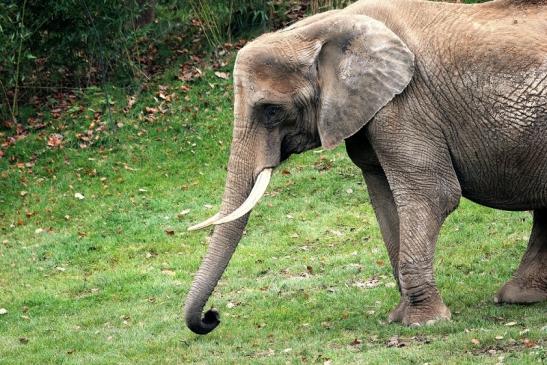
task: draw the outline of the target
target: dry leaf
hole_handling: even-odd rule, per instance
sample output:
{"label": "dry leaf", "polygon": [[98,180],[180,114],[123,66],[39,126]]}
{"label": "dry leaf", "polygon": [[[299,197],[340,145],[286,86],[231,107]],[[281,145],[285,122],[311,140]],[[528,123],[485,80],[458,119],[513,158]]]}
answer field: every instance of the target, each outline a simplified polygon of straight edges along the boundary
{"label": "dry leaf", "polygon": [[166,275],[173,276],[175,276],[176,272],[174,270],[168,269],[162,269],[161,272]]}
{"label": "dry leaf", "polygon": [[214,73],[215,75],[216,76],[222,79],[226,79],[225,80],[229,79],[229,74],[225,72],[218,72],[218,71]]}
{"label": "dry leaf", "polygon": [[357,346],[362,344],[362,341],[356,338],[349,344],[352,346]]}
{"label": "dry leaf", "polygon": [[473,338],[472,340],[471,338],[471,342],[475,345],[479,345],[480,343],[481,342],[477,339]]}
{"label": "dry leaf", "polygon": [[81,195],[83,194],[77,192],[77,193],[74,194],[74,197],[77,199],[81,200],[85,199],[84,195]]}
{"label": "dry leaf", "polygon": [[136,96],[131,96],[129,97],[128,98],[128,103],[126,109],[127,107],[127,110],[131,109],[136,102]]}
{"label": "dry leaf", "polygon": [[48,137],[47,144],[50,147],[55,148],[59,147],[62,143],[64,137],[60,134],[57,133],[53,134],[52,134]]}
{"label": "dry leaf", "polygon": [[189,209],[185,209],[183,210],[176,215],[178,216],[176,217],[181,218],[186,215],[192,210]]}

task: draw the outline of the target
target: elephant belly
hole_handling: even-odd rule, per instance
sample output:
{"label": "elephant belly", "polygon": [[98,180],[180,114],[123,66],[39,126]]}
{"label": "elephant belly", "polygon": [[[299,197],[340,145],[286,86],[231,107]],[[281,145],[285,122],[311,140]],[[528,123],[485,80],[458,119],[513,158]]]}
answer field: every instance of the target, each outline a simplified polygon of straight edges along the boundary
{"label": "elephant belly", "polygon": [[477,151],[471,156],[454,162],[456,170],[461,187],[463,196],[477,203],[494,208],[508,210],[530,210],[547,208],[547,141],[541,145],[527,145],[531,148],[521,148],[521,151],[501,151],[487,150]]}

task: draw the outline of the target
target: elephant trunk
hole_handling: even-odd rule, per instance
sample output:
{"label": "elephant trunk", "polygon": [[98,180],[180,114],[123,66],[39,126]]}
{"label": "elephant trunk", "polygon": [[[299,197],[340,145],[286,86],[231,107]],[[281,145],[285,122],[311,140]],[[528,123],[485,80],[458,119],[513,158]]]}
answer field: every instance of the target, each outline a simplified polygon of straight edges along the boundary
{"label": "elephant trunk", "polygon": [[[216,226],[209,245],[208,250],[194,279],[185,303],[185,321],[190,330],[198,334],[206,334],[216,328],[220,322],[219,313],[214,309],[209,310],[202,316],[203,309],[229,262],[242,236],[249,214],[248,212],[242,216],[232,221]],[[227,216],[243,204],[250,193],[254,180],[255,164],[253,160],[247,160],[240,156],[249,156],[250,154],[233,147],[230,158],[224,195],[219,216]]]}

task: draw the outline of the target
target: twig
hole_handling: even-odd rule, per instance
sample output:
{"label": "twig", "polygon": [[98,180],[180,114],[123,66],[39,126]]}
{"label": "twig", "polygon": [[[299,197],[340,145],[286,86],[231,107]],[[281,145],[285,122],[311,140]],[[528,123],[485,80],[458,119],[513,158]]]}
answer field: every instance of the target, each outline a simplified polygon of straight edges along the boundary
{"label": "twig", "polygon": [[[11,111],[12,113],[12,119],[14,123],[17,123],[16,115],[18,111],[17,110],[17,103],[18,95],[19,87],[18,89],[20,67],[21,55],[23,39],[23,35],[20,33],[19,46],[17,60],[15,78],[15,86],[13,99]],[[24,20],[27,0],[24,0],[22,10],[22,14],[19,28],[22,29],[24,24]]]}
{"label": "twig", "polygon": [[8,105],[9,111],[11,116],[14,121],[16,120],[12,107],[11,108],[9,97],[3,83],[2,82],[0,78],[0,85],[4,94],[6,102],[7,107]]}

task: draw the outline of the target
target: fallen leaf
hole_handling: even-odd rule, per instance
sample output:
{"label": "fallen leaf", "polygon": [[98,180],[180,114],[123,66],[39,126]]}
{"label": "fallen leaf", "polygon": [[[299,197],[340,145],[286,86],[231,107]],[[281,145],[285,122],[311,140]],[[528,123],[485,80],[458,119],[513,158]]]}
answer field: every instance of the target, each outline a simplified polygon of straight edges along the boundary
{"label": "fallen leaf", "polygon": [[23,344],[27,344],[29,341],[29,339],[25,337],[20,337],[19,340],[20,343]]}
{"label": "fallen leaf", "polygon": [[536,346],[536,342],[527,338],[525,338],[524,340],[523,338],[523,343],[526,348],[534,348],[532,347]]}
{"label": "fallen leaf", "polygon": [[177,275],[175,274],[177,273],[173,270],[169,269],[162,269],[161,272],[166,275],[173,276]]}
{"label": "fallen leaf", "polygon": [[126,106],[127,110],[131,109],[136,102],[137,101],[136,96],[129,96],[128,99],[127,108]]}
{"label": "fallen leaf", "polygon": [[177,217],[180,218],[188,214],[191,210],[189,209],[185,209],[183,210],[177,214]]}
{"label": "fallen leaf", "polygon": [[77,199],[81,200],[85,199],[84,195],[81,195],[83,194],[77,192],[77,193],[74,194],[74,197]]}
{"label": "fallen leaf", "polygon": [[374,288],[379,286],[380,284],[380,280],[378,279],[379,278],[373,277],[368,279],[364,282],[360,281],[355,282],[352,286],[357,287],[363,289]]}
{"label": "fallen leaf", "polygon": [[218,72],[218,71],[214,73],[215,75],[216,76],[222,79],[226,79],[225,80],[229,79],[229,74],[225,72]]}
{"label": "fallen leaf", "polygon": [[406,346],[406,343],[401,341],[400,341],[398,336],[392,336],[389,340],[387,344],[387,347],[397,347],[397,348]]}
{"label": "fallen leaf", "polygon": [[477,339],[473,338],[472,340],[471,338],[471,343],[473,343],[475,345],[479,345],[480,343],[481,342]]}
{"label": "fallen leaf", "polygon": [[49,147],[56,148],[60,146],[61,146],[64,136],[60,134],[56,133],[54,134],[52,134],[48,137],[47,144]]}
{"label": "fallen leaf", "polygon": [[506,326],[514,326],[518,323],[513,321],[511,322],[509,322],[504,325]]}
{"label": "fallen leaf", "polygon": [[352,346],[357,346],[362,344],[362,341],[356,338],[349,344]]}
{"label": "fallen leaf", "polygon": [[175,231],[173,229],[169,228],[167,229],[165,229],[165,233],[168,235],[172,236],[175,235]]}

